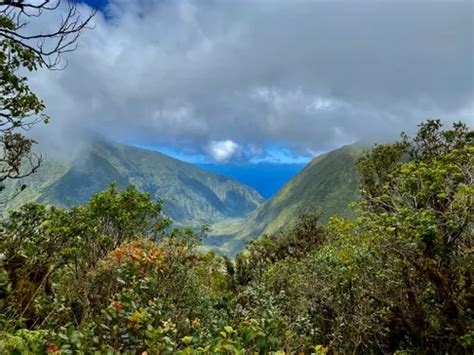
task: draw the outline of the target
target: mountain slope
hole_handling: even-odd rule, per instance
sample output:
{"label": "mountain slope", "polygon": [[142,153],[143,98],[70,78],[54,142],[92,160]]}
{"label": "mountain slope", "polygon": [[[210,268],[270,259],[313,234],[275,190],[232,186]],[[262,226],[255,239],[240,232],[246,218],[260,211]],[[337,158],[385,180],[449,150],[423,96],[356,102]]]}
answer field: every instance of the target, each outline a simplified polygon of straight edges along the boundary
{"label": "mountain slope", "polygon": [[[85,150],[79,157],[66,162],[49,160],[39,169],[38,173],[20,181],[7,183],[6,192],[10,197],[7,207],[14,207],[31,200],[61,206],[67,206],[83,203],[95,192],[100,191],[107,187],[111,181],[115,181],[122,187],[133,184],[143,191],[149,192],[154,199],[163,198],[165,212],[178,223],[191,224],[213,223],[229,217],[243,217],[254,210],[263,202],[263,198],[254,190],[232,179],[208,172],[160,153],[98,139],[96,138],[89,149]],[[28,184],[26,190],[14,197],[14,192],[22,184]]]}
{"label": "mountain slope", "polygon": [[305,213],[314,211],[321,207],[323,221],[332,215],[350,216],[351,212],[348,204],[359,199],[358,180],[356,166],[356,161],[365,148],[359,145],[350,145],[319,156],[312,161],[298,174],[291,180],[273,197],[258,208],[243,221],[234,221],[215,226],[212,232],[212,236],[206,241],[209,245],[221,246],[222,251],[232,254],[242,249],[247,241],[255,238],[261,235],[274,233],[281,229],[291,226],[299,216]]}

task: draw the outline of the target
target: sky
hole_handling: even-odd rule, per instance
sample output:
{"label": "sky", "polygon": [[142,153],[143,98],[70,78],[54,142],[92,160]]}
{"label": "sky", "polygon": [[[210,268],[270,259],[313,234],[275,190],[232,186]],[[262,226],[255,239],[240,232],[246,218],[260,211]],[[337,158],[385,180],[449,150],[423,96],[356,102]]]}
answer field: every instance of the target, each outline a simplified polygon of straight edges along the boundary
{"label": "sky", "polygon": [[[83,33],[77,50],[65,56],[69,66],[64,70],[53,72],[42,70],[31,75],[31,85],[45,102],[52,121],[47,126],[36,128],[33,133],[43,145],[57,151],[80,146],[84,141],[84,132],[95,131],[119,141],[163,151],[190,162],[223,165],[269,162],[277,164],[303,163],[322,152],[361,140],[383,141],[397,138],[402,130],[412,134],[420,122],[429,118],[439,118],[448,124],[460,119],[472,126],[474,117],[474,1],[384,0],[373,1],[239,0],[110,0],[102,3],[94,22],[94,29]],[[57,23],[59,13],[46,14],[33,20],[32,27],[45,30]],[[91,9],[84,3],[80,10],[86,15]]]}

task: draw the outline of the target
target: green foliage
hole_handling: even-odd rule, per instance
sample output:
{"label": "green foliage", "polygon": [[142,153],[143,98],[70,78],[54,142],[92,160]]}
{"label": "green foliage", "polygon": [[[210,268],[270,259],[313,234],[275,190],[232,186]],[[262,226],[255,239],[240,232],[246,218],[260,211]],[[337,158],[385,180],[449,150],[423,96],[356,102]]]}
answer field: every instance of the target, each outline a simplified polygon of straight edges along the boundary
{"label": "green foliage", "polygon": [[258,239],[249,243],[246,251],[236,256],[235,261],[235,269],[232,263],[227,262],[228,272],[233,278],[232,282],[237,285],[245,285],[252,281],[259,281],[267,266],[288,258],[299,259],[305,256],[312,250],[324,243],[326,231],[324,227],[319,222],[319,215],[315,213],[312,213],[301,216],[294,227],[286,231],[281,232],[277,237],[269,235],[265,235]]}
{"label": "green foliage", "polygon": [[33,331],[22,329],[12,334],[5,332],[0,332],[0,353],[5,354],[34,354],[43,353],[47,347],[48,341],[51,335],[49,331],[45,330],[37,330]]}
{"label": "green foliage", "polygon": [[[376,223],[378,232],[385,236],[382,247],[391,251],[399,268],[400,296],[410,302],[392,310],[393,316],[392,326],[409,335],[412,341],[409,345],[440,350],[448,346],[462,347],[463,340],[472,329],[472,310],[470,306],[473,294],[472,281],[473,260],[472,256],[473,228],[473,173],[472,168],[474,148],[473,143],[474,133],[461,123],[455,124],[451,130],[443,131],[440,121],[430,121],[420,126],[420,131],[412,141],[404,135],[402,144],[388,146],[384,149],[397,149],[399,157],[391,156],[392,164],[385,164],[385,169],[378,172],[378,188],[369,192],[368,188],[364,189],[365,199],[361,206],[367,218]],[[368,172],[366,168],[371,162],[382,167],[381,162],[388,156],[371,154],[361,161],[361,174],[373,176],[373,171]],[[425,339],[428,335],[432,339],[428,344]]]}
{"label": "green foliage", "polygon": [[473,134],[465,125],[457,124],[450,130],[443,131],[439,121],[427,121],[413,140],[403,135],[402,142],[376,147],[358,162],[363,200],[357,205],[357,218],[331,217],[326,225],[321,225],[319,214],[304,215],[290,228],[254,241],[234,259],[195,251],[206,230],[197,232],[187,228],[171,228],[160,203],[130,187],[121,192],[116,185],[94,196],[84,205],[65,210],[32,204],[12,213],[2,224],[0,239],[3,260],[0,275],[0,352],[21,353],[174,353],[181,354],[392,353],[401,354],[472,353],[474,341],[473,302],[473,186]]}
{"label": "green foliage", "polygon": [[[64,302],[71,308],[79,307],[76,298],[81,287],[83,279],[87,272],[112,250],[124,243],[140,237],[157,239],[169,224],[169,220],[161,215],[161,203],[151,201],[149,195],[140,193],[132,186],[121,192],[112,184],[109,189],[92,197],[88,204],[65,210],[33,204],[26,205],[18,211],[14,211],[1,225],[0,238],[0,248],[3,252],[3,266],[9,283],[5,290],[7,301],[4,306],[10,318],[34,328],[39,323],[48,321],[54,316],[60,317],[66,310],[57,306],[56,302]],[[69,309],[69,317],[81,318],[80,310]]]}
{"label": "green foliage", "polygon": [[[473,298],[472,275],[474,268],[472,253],[473,178],[473,133],[463,124],[455,124],[452,130],[442,131],[439,121],[429,121],[420,127],[418,135],[412,140],[405,136],[401,142],[376,147],[359,161],[363,200],[359,205],[359,216],[354,222],[332,217],[322,243],[312,245],[308,254],[278,257],[278,245],[285,245],[289,236],[265,237],[249,245],[248,250],[236,257],[236,269],[229,273],[244,286],[243,295],[250,289],[259,289],[258,302],[273,300],[271,304],[277,309],[278,319],[285,319],[287,330],[294,331],[308,348],[309,344],[324,344],[338,352],[435,352],[462,353],[472,351],[472,302]],[[241,301],[262,316],[265,312],[255,304],[249,304],[248,296]]]}

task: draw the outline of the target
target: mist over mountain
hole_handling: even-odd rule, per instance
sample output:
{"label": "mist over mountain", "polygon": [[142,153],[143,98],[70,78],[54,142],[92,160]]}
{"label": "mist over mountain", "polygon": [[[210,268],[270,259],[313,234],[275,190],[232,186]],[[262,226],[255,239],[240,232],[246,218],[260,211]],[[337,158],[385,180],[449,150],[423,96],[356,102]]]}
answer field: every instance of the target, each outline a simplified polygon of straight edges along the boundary
{"label": "mist over mountain", "polygon": [[[142,191],[149,192],[154,200],[162,199],[164,203],[164,211],[178,223],[195,225],[211,223],[230,217],[244,217],[263,202],[263,198],[254,190],[231,178],[209,172],[187,163],[174,159],[163,154],[117,143],[98,137],[92,137],[89,146],[79,151],[68,159],[64,156],[59,159],[53,156],[45,160],[37,173],[20,181],[7,181],[5,195],[8,202],[5,208],[13,208],[27,202],[35,201],[62,207],[85,203],[93,194],[106,188],[112,182],[116,182],[122,189],[131,183]],[[28,187],[18,194],[19,187],[24,184]]]}

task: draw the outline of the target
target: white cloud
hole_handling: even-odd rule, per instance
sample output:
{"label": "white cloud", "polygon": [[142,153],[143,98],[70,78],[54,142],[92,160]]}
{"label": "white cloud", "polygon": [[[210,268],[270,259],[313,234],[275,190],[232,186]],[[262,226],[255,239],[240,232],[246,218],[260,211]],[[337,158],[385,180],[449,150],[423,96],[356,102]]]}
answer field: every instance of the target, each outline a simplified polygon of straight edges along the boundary
{"label": "white cloud", "polygon": [[[255,147],[244,151],[258,151],[269,142],[288,147],[295,154],[321,150],[369,137],[396,137],[402,131],[413,131],[418,123],[427,118],[438,117],[448,121],[463,120],[473,125],[474,80],[473,2],[412,1],[408,2],[340,1],[329,2],[282,0],[223,1],[181,0],[111,0],[106,17],[100,14],[95,18],[95,29],[84,33],[80,39],[78,51],[68,54],[69,66],[64,72],[37,72],[32,78],[32,84],[46,104],[52,120],[44,130],[35,130],[40,141],[47,142],[62,137],[68,145],[77,134],[78,127],[102,132],[127,141],[150,145],[177,145],[197,154],[210,153],[208,142],[221,142],[224,136],[231,143],[219,157],[236,156],[234,145]],[[37,20],[46,28],[56,21],[46,14]]]}
{"label": "white cloud", "polygon": [[220,141],[211,141],[207,146],[207,150],[213,159],[215,161],[220,163],[225,162],[231,159],[235,155],[239,153],[239,145],[231,140],[222,140]]}

